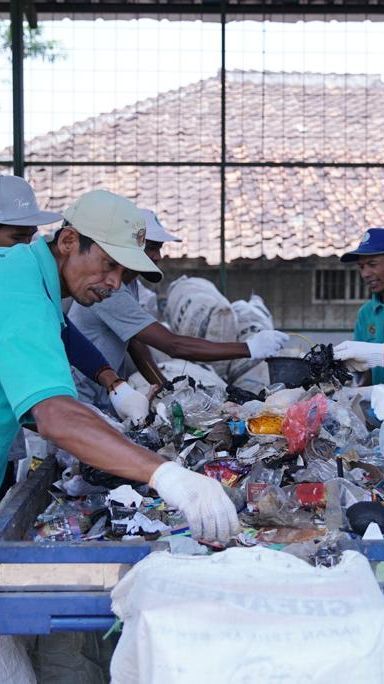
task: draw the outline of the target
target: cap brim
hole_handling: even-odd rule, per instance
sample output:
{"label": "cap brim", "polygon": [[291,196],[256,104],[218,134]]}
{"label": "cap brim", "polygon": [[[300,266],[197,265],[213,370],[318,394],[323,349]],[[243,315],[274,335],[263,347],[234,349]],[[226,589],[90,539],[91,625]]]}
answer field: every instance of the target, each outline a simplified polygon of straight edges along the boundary
{"label": "cap brim", "polygon": [[152,282],[158,282],[163,278],[163,273],[145,253],[144,250],[139,247],[122,247],[108,244],[98,240],[94,240],[97,244],[118,263],[126,268],[139,273]]}
{"label": "cap brim", "polygon": [[56,212],[41,211],[36,214],[26,217],[9,220],[0,219],[0,224],[3,225],[18,226],[22,226],[26,227],[44,225],[64,220],[63,219],[63,215]]}
{"label": "cap brim", "polygon": [[169,233],[158,225],[154,228],[153,230],[151,226],[146,228],[146,240],[162,243],[167,242],[182,242],[182,239],[173,235]]}
{"label": "cap brim", "polygon": [[361,256],[369,256],[382,255],[384,254],[384,250],[380,251],[356,251],[358,250],[351,252],[345,254],[341,256],[340,261],[344,263],[353,262],[354,262],[358,261],[358,257]]}

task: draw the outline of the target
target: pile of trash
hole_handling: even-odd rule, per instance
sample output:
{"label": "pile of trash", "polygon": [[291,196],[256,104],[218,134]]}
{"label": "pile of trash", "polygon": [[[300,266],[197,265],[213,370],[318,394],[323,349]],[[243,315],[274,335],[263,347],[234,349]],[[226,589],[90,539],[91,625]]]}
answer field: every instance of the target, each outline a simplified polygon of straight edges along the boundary
{"label": "pile of trash", "polygon": [[[379,503],[384,500],[384,462],[382,429],[368,431],[358,400],[350,401],[343,392],[332,391],[328,394],[318,384],[308,388],[286,389],[280,385],[267,387],[257,396],[236,387],[213,381],[215,375],[204,370],[205,384],[199,378],[199,369],[194,375],[176,376],[153,402],[152,411],[145,426],[133,428],[108,417],[108,421],[133,441],[185,467],[220,481],[235,504],[241,525],[241,532],[230,540],[229,546],[265,546],[288,551],[315,564],[334,564],[351,539],[351,533],[363,534],[371,519],[384,529],[384,509]],[[59,450],[57,459],[62,469],[61,477],[52,488],[53,501],[38,518],[27,536],[37,542],[56,541],[122,540],[125,544],[138,539],[168,541],[175,552],[203,553],[223,546],[191,540],[187,523],[180,512],[169,507],[148,486],[130,482],[79,463],[74,457]]]}

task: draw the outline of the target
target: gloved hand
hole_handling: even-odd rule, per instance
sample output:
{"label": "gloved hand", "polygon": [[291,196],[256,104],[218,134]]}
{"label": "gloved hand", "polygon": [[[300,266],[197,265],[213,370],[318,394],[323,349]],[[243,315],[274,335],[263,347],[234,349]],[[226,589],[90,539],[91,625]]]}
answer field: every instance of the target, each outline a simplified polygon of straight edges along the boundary
{"label": "gloved hand", "polygon": [[377,343],[353,341],[345,341],[334,347],[334,359],[345,361],[348,368],[353,371],[357,371],[361,372],[377,366],[384,366],[384,343]]}
{"label": "gloved hand", "polygon": [[114,386],[109,393],[110,400],[117,414],[123,420],[130,418],[133,424],[137,425],[145,421],[149,411],[149,401],[144,395],[130,387],[127,382],[123,381],[122,382]]}
{"label": "gloved hand", "polygon": [[384,384],[380,384],[374,386],[372,390],[371,401],[371,406],[378,420],[384,420]]}
{"label": "gloved hand", "polygon": [[282,349],[289,339],[288,335],[282,332],[275,330],[263,330],[249,337],[246,341],[250,352],[251,359],[260,361],[273,356]]}
{"label": "gloved hand", "polygon": [[197,539],[214,540],[225,542],[232,536],[239,532],[239,524],[235,507],[224,491],[220,483],[216,480],[186,469],[173,462],[168,462],[159,466],[153,474],[149,483],[167,503],[181,511],[187,519],[193,537]]}

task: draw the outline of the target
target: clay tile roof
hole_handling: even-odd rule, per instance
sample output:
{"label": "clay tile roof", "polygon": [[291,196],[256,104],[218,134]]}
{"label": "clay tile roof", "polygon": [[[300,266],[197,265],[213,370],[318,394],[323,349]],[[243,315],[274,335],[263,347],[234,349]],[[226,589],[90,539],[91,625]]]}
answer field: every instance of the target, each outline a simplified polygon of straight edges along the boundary
{"label": "clay tile roof", "polygon": [[[316,254],[320,256],[338,255],[355,246],[366,227],[384,223],[383,193],[384,169],[364,166],[384,163],[384,85],[379,76],[287,73],[266,73],[234,71],[227,73],[227,114],[226,147],[227,161],[236,165],[226,168],[226,257],[228,262],[241,258],[278,257],[289,259]],[[182,237],[184,242],[166,245],[165,252],[174,257],[203,257],[212,265],[220,262],[220,170],[218,166],[125,166],[69,167],[66,161],[150,162],[220,162],[221,100],[220,80],[217,76],[60,129],[35,138],[26,144],[26,161],[43,162],[27,169],[27,175],[42,203],[58,210],[62,209],[81,193],[93,188],[106,188],[130,197],[140,206],[154,208],[170,230]],[[246,162],[270,162],[268,167],[235,166]],[[336,166],[320,167],[317,163],[362,165],[346,168]],[[64,164],[51,167],[44,166],[44,160]],[[304,162],[314,166],[299,166]]]}

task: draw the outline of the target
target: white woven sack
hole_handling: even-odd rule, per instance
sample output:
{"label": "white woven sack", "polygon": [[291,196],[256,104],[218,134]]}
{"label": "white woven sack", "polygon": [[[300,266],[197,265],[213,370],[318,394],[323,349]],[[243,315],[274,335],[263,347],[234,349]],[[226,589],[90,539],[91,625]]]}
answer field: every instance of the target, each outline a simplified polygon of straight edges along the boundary
{"label": "white woven sack", "polygon": [[[167,303],[164,314],[171,327],[172,331],[178,334],[201,338],[217,342],[236,342],[237,330],[237,318],[230,303],[217,289],[210,281],[200,278],[189,278],[183,276],[170,285],[167,294]],[[216,362],[212,364],[218,374],[222,377],[227,373],[228,361],[223,362]]]}
{"label": "white woven sack", "polygon": [[366,558],[355,552],[345,552],[340,563],[332,568],[314,567],[288,554],[263,548],[231,548],[222,553],[209,556],[173,556],[167,552],[153,553],[130,570],[112,592],[113,611],[126,622],[111,663],[112,684],[193,684],[197,682],[215,684],[243,684],[247,682],[298,684],[367,684],[381,684],[384,680],[384,599]]}

